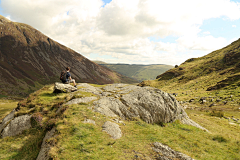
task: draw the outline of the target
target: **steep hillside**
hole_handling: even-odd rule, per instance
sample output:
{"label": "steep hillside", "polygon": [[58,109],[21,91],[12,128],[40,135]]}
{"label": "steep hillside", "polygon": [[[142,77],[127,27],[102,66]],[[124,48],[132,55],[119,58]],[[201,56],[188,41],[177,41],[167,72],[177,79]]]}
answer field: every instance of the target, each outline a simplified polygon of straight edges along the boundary
{"label": "steep hillside", "polygon": [[74,51],[60,44],[48,37],[42,34],[42,33],[30,26],[25,24],[12,22],[5,18],[0,16],[0,88],[0,95],[20,95],[25,96],[30,93],[46,84],[52,83],[59,80],[59,75],[61,71],[65,69],[66,65],[71,67],[72,78],[75,78],[77,82],[89,82],[91,83],[102,84],[118,82],[134,82],[133,80],[110,70],[107,68],[96,64]]}
{"label": "steep hillside", "polygon": [[147,85],[154,86],[173,93],[178,93],[179,100],[185,100],[193,98],[198,96],[202,96],[215,97],[215,101],[218,98],[224,99],[225,103],[240,103],[239,99],[240,97],[240,59],[240,39],[223,48],[215,51],[205,56],[198,58],[193,58],[189,59],[180,65],[173,68],[158,76],[156,80],[152,81],[144,81],[138,85],[142,86]]}
{"label": "steep hillside", "polygon": [[108,64],[103,62],[97,61],[95,62],[97,63],[119,73],[128,77],[130,77],[139,81],[139,82],[145,80],[154,80],[156,77],[158,75],[174,67],[170,65],[157,64],[155,65],[144,65],[132,64],[134,65],[126,64]]}

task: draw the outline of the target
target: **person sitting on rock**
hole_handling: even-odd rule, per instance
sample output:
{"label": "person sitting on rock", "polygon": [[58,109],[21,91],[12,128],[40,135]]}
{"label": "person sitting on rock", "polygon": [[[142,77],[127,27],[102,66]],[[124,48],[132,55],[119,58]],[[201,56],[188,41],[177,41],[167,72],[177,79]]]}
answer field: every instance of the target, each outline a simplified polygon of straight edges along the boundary
{"label": "person sitting on rock", "polygon": [[67,67],[66,70],[67,70],[66,77],[66,83],[73,83],[74,87],[76,87],[76,85],[75,80],[71,78],[70,69],[70,67]]}

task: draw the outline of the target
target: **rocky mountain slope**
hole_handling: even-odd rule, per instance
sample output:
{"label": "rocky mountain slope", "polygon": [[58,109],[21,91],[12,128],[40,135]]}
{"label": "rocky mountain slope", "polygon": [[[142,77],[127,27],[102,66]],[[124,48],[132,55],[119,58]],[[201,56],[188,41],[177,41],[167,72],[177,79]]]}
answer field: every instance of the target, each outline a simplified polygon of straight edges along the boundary
{"label": "rocky mountain slope", "polygon": [[25,96],[30,93],[46,84],[52,83],[58,80],[61,71],[65,69],[66,65],[71,67],[72,77],[78,82],[84,82],[100,84],[104,84],[118,82],[136,82],[131,79],[114,72],[107,68],[96,64],[74,51],[62,45],[48,37],[32,27],[28,25],[20,23],[12,22],[5,18],[0,16],[0,90],[0,95],[20,95]]}
{"label": "rocky mountain slope", "polygon": [[[238,126],[232,127],[227,125],[228,121],[216,119],[206,116],[202,117],[189,114],[199,122],[197,123],[190,119],[188,115],[179,103],[172,95],[155,88],[149,87],[140,87],[132,85],[124,84],[96,85],[84,83],[78,84],[77,89],[69,84],[55,83],[55,86],[49,85],[33,93],[27,98],[20,102],[16,108],[1,120],[0,127],[1,136],[0,141],[0,159],[36,159],[40,160],[51,159],[176,159],[181,160],[204,159],[239,159],[239,137],[238,132],[240,128]],[[224,126],[225,128],[224,133],[231,131],[231,140],[224,135],[219,135]]]}
{"label": "rocky mountain slope", "polygon": [[104,62],[98,61],[93,61],[95,62],[110,69],[128,77],[135,79],[140,82],[144,80],[152,80],[156,79],[157,75],[161,74],[170,69],[174,67],[170,65],[158,64],[150,65],[132,64],[133,65],[127,64],[108,64]]}
{"label": "rocky mountain slope", "polygon": [[152,81],[144,81],[139,84],[140,86],[144,86],[148,85],[163,89],[163,90],[178,94],[178,96],[182,96],[182,100],[189,100],[195,97],[199,97],[198,100],[202,97],[209,98],[209,101],[215,102],[218,98],[221,104],[227,103],[230,104],[232,103],[239,104],[240,93],[240,39],[223,48],[215,51],[205,56],[198,58],[192,58],[187,60],[179,66],[175,66],[175,68],[169,70],[162,74],[158,76],[156,80]]}

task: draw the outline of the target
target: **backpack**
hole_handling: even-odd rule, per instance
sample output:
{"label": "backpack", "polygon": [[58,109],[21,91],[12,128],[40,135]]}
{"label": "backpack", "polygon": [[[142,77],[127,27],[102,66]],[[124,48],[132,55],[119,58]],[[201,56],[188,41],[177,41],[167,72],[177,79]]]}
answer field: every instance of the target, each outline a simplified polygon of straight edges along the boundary
{"label": "backpack", "polygon": [[66,71],[62,71],[60,76],[60,80],[64,83],[67,81],[66,78]]}

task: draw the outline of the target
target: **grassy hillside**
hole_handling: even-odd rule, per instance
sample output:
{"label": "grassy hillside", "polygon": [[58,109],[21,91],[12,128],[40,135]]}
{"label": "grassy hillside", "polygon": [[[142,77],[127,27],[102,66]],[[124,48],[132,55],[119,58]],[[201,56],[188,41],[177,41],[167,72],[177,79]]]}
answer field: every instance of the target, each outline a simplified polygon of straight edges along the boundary
{"label": "grassy hillside", "polygon": [[110,69],[128,77],[133,78],[139,81],[139,82],[145,80],[154,80],[156,77],[158,75],[172,68],[173,68],[173,66],[160,64],[156,65],[139,65],[135,64],[131,65],[127,64],[109,64],[102,62],[98,61],[94,61],[97,63]]}
{"label": "grassy hillside", "polygon": [[[222,49],[213,52],[205,56],[198,58],[193,58],[189,59],[179,66],[168,71],[158,76],[156,80],[150,81],[145,81],[140,84],[141,86],[148,85],[156,87],[168,92],[177,94],[177,99],[180,101],[187,101],[191,99],[195,99],[195,101],[200,102],[201,97],[205,97],[209,98],[205,104],[203,105],[207,106],[212,103],[216,103],[220,105],[226,103],[230,106],[235,106],[240,104],[240,67],[240,40],[237,40],[228,46]],[[220,103],[215,101],[220,98]]]}
{"label": "grassy hillside", "polygon": [[[166,144],[172,148],[188,155],[195,159],[214,159],[223,160],[227,159],[232,160],[240,159],[240,139],[239,134],[240,130],[240,126],[236,125],[230,125],[228,120],[212,116],[208,113],[194,110],[187,110],[189,117],[204,127],[208,129],[211,133],[206,132],[194,127],[182,124],[178,122],[166,124],[164,126],[148,124],[140,120],[130,121],[123,121],[125,124],[119,123],[120,127],[123,133],[123,137],[117,140],[112,140],[107,133],[103,132],[101,127],[106,120],[112,121],[114,119],[102,115],[89,109],[92,103],[85,103],[65,106],[63,111],[66,110],[62,115],[56,115],[55,112],[63,102],[70,100],[72,98],[95,96],[89,93],[78,91],[77,97],[71,97],[71,94],[57,94],[53,93],[53,85],[48,85],[38,91],[33,93],[26,99],[19,103],[20,111],[16,113],[16,116],[29,113],[42,117],[41,121],[35,122],[35,127],[25,131],[22,135],[0,139],[0,159],[36,159],[45,133],[54,126],[57,128],[57,136],[47,141],[55,146],[50,151],[50,156],[54,159],[137,159],[154,159],[156,155],[152,150],[152,142],[159,142]],[[94,120],[97,125],[82,123],[85,118]],[[225,116],[232,116],[233,114],[230,110]],[[238,112],[233,115],[240,117]]]}

